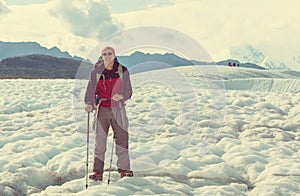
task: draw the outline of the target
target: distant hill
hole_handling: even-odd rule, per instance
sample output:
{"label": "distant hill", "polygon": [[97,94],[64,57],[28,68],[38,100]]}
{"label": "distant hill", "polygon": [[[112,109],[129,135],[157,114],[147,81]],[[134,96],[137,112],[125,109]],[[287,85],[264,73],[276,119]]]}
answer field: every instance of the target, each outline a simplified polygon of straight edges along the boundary
{"label": "distant hill", "polygon": [[228,60],[220,61],[215,64],[220,65],[228,66],[229,61],[231,64],[235,63],[236,65],[239,64],[239,67],[244,67],[249,68],[260,69],[262,70],[267,68],[265,68],[260,66],[252,63],[242,63],[237,60],[229,59]]}
{"label": "distant hill", "polygon": [[4,42],[0,41],[0,60],[7,58],[13,57],[30,55],[35,54],[40,54],[47,55],[60,58],[68,58],[78,60],[84,60],[80,57],[76,56],[72,56],[67,52],[62,52],[59,48],[55,47],[49,48],[51,49],[46,48],[35,42]]}
{"label": "distant hill", "polygon": [[153,54],[145,53],[138,51],[135,52],[128,56],[119,56],[117,57],[120,63],[124,65],[129,68],[131,73],[137,73],[154,70],[167,68],[181,66],[191,65],[194,64],[190,61],[186,59],[180,57],[172,53],[160,54],[157,53]]}
{"label": "distant hill", "polygon": [[[90,72],[93,67],[92,63],[85,62],[84,66],[80,66],[84,61],[75,60],[70,58],[59,58],[47,55],[35,54],[26,56],[6,58],[0,61],[0,78],[71,78],[88,78]],[[141,52],[136,52],[128,56],[118,56],[118,60],[129,69],[131,73],[135,73],[180,66],[195,65],[199,66],[204,65],[212,65],[227,66],[229,62],[239,63],[238,61],[230,59],[228,60],[217,62],[204,62],[192,60],[190,61],[180,57],[172,53],[162,54],[145,54]],[[240,64],[240,67],[245,67],[259,69],[265,69],[257,65],[248,63],[244,64]],[[76,76],[76,73],[81,74]]]}
{"label": "distant hill", "polygon": [[[59,58],[46,55],[27,55],[29,56],[18,57],[14,57],[5,59],[0,62],[0,78],[48,78],[52,79],[57,78],[63,78],[68,79],[75,78],[77,70],[82,62],[77,60],[66,58]],[[84,63],[88,66],[82,66],[86,68],[85,74],[91,70],[93,65],[92,64]]]}
{"label": "distant hill", "polygon": [[163,63],[169,64],[173,66],[177,66],[190,65],[192,64],[192,62],[186,59],[180,57],[172,53],[159,54],[157,53],[153,54],[145,53],[138,51],[135,52],[128,56],[118,56],[118,60],[122,63],[129,66],[134,65],[141,63],[152,61],[157,61]]}
{"label": "distant hill", "polygon": [[[240,67],[244,67],[258,69],[266,69],[258,65],[250,63],[240,63],[239,61],[231,59],[226,60],[217,62],[208,62],[193,60],[188,60],[180,57],[172,53],[160,54],[153,54],[145,53],[147,54],[137,51],[135,52],[128,56],[118,56],[118,60],[123,64],[128,66],[130,68],[141,63],[145,63],[146,64],[144,67],[146,72],[147,71],[157,69],[160,67],[165,68],[172,66],[174,67],[178,66],[195,65],[221,65],[228,66],[228,62],[235,63],[240,65]],[[151,69],[151,63],[148,62],[153,62],[152,65],[153,66]],[[153,63],[156,62],[158,63]]]}
{"label": "distant hill", "polygon": [[[159,54],[156,53],[154,54],[145,53],[137,51],[128,56],[118,56],[119,61],[128,67],[132,67],[139,64],[147,63],[143,65],[142,71],[146,71],[151,70],[158,69],[159,67],[182,66],[194,64],[195,65],[205,65],[214,64],[227,66],[229,61],[239,63],[240,67],[243,67],[259,69],[269,69],[290,70],[284,63],[272,61],[266,57],[263,53],[249,45],[232,47],[230,50],[232,59],[216,62],[205,62],[197,60],[189,60],[178,56],[173,53]],[[36,54],[46,55],[55,57],[60,58],[67,58],[82,61],[86,61],[90,63],[90,61],[78,56],[72,56],[66,51],[62,51],[57,47],[47,48],[42,46],[36,42],[6,42],[0,41],[0,61],[7,58],[24,56]],[[300,51],[293,58],[295,62],[300,62],[299,57]],[[134,70],[140,73],[141,67],[132,70]],[[160,65],[151,63],[152,61],[160,62]],[[149,65],[151,64],[151,68]]]}

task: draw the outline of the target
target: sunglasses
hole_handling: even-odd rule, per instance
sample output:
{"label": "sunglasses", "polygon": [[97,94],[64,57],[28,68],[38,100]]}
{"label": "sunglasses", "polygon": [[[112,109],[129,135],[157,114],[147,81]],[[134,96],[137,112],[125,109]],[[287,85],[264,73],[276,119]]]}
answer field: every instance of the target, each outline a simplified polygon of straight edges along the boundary
{"label": "sunglasses", "polygon": [[109,53],[102,53],[103,56],[107,56],[108,54],[110,56],[114,53],[111,52],[107,52]]}

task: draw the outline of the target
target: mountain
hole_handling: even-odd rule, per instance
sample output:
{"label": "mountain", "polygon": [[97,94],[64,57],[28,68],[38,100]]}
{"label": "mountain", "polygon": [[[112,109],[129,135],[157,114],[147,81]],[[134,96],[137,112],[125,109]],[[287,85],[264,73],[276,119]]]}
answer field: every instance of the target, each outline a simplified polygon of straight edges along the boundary
{"label": "mountain", "polygon": [[135,52],[128,56],[118,56],[118,60],[122,63],[126,65],[135,65],[141,63],[152,61],[157,61],[163,63],[169,64],[173,66],[191,65],[192,63],[191,61],[187,60],[176,55],[172,53],[159,54],[157,53],[153,54],[145,53],[138,51]]}
{"label": "mountain", "polygon": [[[148,65],[147,70],[143,70],[143,71],[147,71],[157,69],[160,67],[165,68],[172,66],[177,67],[175,66],[197,65],[222,65],[227,66],[229,61],[230,62],[235,62],[236,64],[240,64],[240,67],[243,67],[259,69],[266,69],[262,67],[253,63],[240,63],[239,61],[230,59],[222,61],[216,62],[207,62],[195,60],[189,60],[182,58],[178,56],[173,53],[159,54],[155,53],[155,54],[144,53],[139,51],[137,51],[128,56],[118,56],[118,60],[123,64],[129,67],[129,68],[139,64],[145,64],[145,66],[140,66],[145,69]],[[153,66],[155,68],[150,69],[149,66]],[[140,73],[140,68],[139,71]]]}
{"label": "mountain", "polygon": [[[178,56],[173,53],[159,54],[155,53],[155,54],[144,53],[137,51],[128,56],[118,56],[119,61],[125,65],[130,67],[147,62],[149,63],[154,61],[156,62],[160,62],[160,65],[154,66],[152,62],[152,68],[145,64],[143,69],[144,71],[156,69],[160,67],[171,66],[181,66],[194,64],[197,65],[205,65],[210,64],[227,65],[228,61],[233,60],[229,59],[224,61],[216,62],[205,62],[197,60],[189,60],[182,58]],[[78,56],[72,56],[66,51],[62,51],[57,47],[47,48],[42,46],[36,42],[6,42],[0,41],[0,61],[7,58],[39,54],[61,58],[67,58],[82,61],[86,61],[89,63],[91,62],[82,58]],[[250,45],[244,45],[240,46],[235,46],[230,48],[231,58],[239,61],[240,67],[256,68],[260,69],[263,67],[267,69],[290,70],[288,66],[283,62],[279,62],[271,59],[267,57],[264,53]],[[293,55],[292,60],[296,63],[300,64],[300,51],[297,51],[297,53]],[[136,70],[139,72],[141,70]],[[144,67],[147,66],[147,69]]]}
{"label": "mountain", "polygon": [[87,66],[81,66],[81,75],[76,77],[83,78],[83,74],[84,76],[88,75],[93,65],[85,62],[68,58],[59,58],[51,56],[45,55],[28,55],[26,56],[18,57],[14,57],[5,59],[0,62],[0,78],[48,78],[52,79],[57,78],[64,78],[66,79],[75,78],[78,69],[80,65],[84,64]]}
{"label": "mountain", "polygon": [[268,69],[277,70],[290,70],[290,68],[283,62],[276,61],[272,59],[271,59],[262,52],[259,50],[255,48],[250,45],[242,45],[240,46],[235,46],[230,48],[231,57],[240,61],[243,63],[252,63]]}
{"label": "mountain", "polygon": [[234,63],[239,65],[239,67],[251,68],[256,69],[267,69],[265,68],[260,66],[252,63],[242,63],[237,60],[232,59],[228,59],[226,60],[215,62],[207,62],[192,60],[190,61],[195,65],[215,65],[228,66],[229,63],[233,64]]}
{"label": "mountain", "polygon": [[67,52],[65,51],[63,52],[57,47],[56,46],[49,49],[40,45],[39,43],[33,42],[4,42],[0,41],[0,60],[7,58],[13,57],[30,55],[35,54],[40,54],[61,58],[68,58],[78,60],[84,60],[80,57],[74,56],[72,56]]}
{"label": "mountain", "polygon": [[190,61],[180,57],[172,53],[159,54],[157,53],[152,54],[148,53],[144,53],[139,51],[135,51],[135,52],[128,56],[119,56],[117,57],[120,63],[124,65],[129,68],[131,73],[138,73],[148,71],[161,69],[180,66],[192,65],[193,63]]}
{"label": "mountain", "polygon": [[[76,78],[88,78],[90,72],[93,67],[92,63],[84,61],[77,60],[70,58],[61,58],[40,54],[30,55],[7,58],[0,61],[0,78]],[[228,66],[228,62],[239,64],[242,67],[260,69],[264,69],[264,68],[254,64],[248,63],[240,63],[239,61],[230,59],[217,62],[205,62],[193,60],[187,60],[172,53],[160,54],[146,54],[137,51],[128,56],[118,56],[118,60],[129,69],[131,73],[138,73],[147,71],[167,68],[180,66],[195,65],[199,66],[204,65],[211,65]]]}

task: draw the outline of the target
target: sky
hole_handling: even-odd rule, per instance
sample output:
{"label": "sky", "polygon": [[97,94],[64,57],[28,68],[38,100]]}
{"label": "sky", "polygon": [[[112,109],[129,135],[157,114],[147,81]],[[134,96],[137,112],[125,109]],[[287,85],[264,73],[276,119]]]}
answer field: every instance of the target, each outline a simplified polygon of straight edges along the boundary
{"label": "sky", "polygon": [[295,0],[278,1],[268,0],[225,0],[137,0],[126,1],[121,0],[5,0],[0,0],[0,41],[35,41],[48,48],[55,46],[72,54],[84,57],[105,38],[114,33],[142,26],[152,25],[170,28],[186,34],[201,44],[215,61],[230,58],[230,48],[238,46],[250,45],[264,53],[268,57],[287,64],[290,68],[300,70],[300,22],[299,1]]}

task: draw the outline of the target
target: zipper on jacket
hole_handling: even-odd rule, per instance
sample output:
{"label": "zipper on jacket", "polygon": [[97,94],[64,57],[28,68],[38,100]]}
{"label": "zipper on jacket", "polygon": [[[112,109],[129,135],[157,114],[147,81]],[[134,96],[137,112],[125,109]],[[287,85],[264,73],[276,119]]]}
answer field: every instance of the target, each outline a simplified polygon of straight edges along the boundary
{"label": "zipper on jacket", "polygon": [[113,92],[112,85],[112,80],[110,75],[110,88],[111,92],[110,93],[112,98],[112,90]]}

